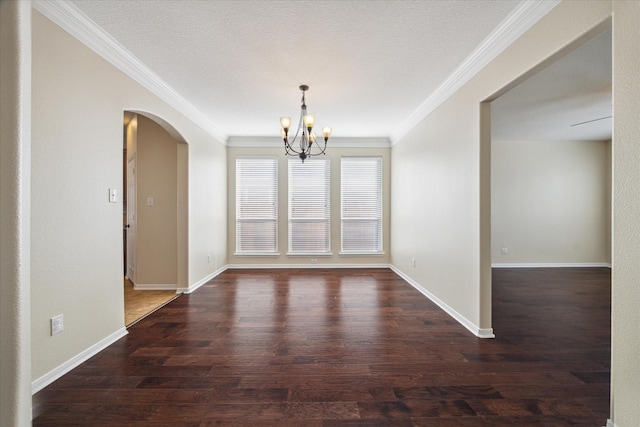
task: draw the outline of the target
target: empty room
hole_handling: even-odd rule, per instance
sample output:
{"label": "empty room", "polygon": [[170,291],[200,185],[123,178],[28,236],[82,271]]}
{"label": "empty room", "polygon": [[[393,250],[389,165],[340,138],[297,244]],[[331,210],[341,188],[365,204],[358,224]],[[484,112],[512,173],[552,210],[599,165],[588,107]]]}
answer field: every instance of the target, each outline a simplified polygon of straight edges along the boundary
{"label": "empty room", "polygon": [[[1,53],[1,245],[0,424],[10,426],[170,425],[191,426],[582,426],[633,427],[640,423],[640,333],[640,268],[639,125],[640,3],[631,1],[357,1],[81,1],[0,1]],[[133,293],[145,309],[130,317]]]}

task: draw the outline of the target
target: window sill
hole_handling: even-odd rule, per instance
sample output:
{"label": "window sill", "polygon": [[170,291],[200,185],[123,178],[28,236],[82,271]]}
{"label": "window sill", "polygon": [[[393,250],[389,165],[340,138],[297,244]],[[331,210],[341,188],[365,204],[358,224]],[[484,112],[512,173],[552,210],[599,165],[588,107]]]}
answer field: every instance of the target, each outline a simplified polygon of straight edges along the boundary
{"label": "window sill", "polygon": [[279,257],[280,253],[279,252],[271,253],[272,252],[266,253],[261,253],[257,252],[255,253],[249,252],[237,253],[238,252],[234,253],[234,256],[241,257]]}
{"label": "window sill", "polygon": [[297,252],[295,253],[289,253],[285,254],[288,256],[295,257],[307,257],[311,256],[316,257],[328,257],[334,255],[331,253],[314,253],[310,252],[306,253],[301,253]]}
{"label": "window sill", "polygon": [[386,254],[383,252],[340,252],[339,255],[342,256],[383,256]]}

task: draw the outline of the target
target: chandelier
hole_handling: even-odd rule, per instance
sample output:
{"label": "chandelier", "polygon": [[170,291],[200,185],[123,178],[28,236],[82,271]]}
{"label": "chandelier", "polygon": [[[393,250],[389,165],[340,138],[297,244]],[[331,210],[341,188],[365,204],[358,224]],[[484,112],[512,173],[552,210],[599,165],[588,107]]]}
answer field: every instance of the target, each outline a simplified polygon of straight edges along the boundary
{"label": "chandelier", "polygon": [[324,141],[323,145],[317,141],[315,133],[312,131],[315,119],[314,116],[307,113],[307,107],[305,101],[305,92],[309,89],[309,85],[300,85],[299,88],[302,92],[301,109],[300,117],[295,135],[290,140],[290,129],[291,121],[290,117],[280,117],[281,133],[284,143],[286,155],[300,157],[303,163],[306,158],[317,155],[325,154],[327,142],[331,133],[332,129],[325,126],[322,130]]}

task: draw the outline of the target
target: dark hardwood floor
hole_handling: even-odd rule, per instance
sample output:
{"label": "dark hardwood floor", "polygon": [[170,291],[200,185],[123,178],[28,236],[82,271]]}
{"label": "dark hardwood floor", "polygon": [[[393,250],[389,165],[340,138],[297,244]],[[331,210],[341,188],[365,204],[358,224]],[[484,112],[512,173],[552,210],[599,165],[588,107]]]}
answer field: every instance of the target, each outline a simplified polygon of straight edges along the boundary
{"label": "dark hardwood floor", "polygon": [[188,296],[184,294],[132,326],[126,336],[34,396],[34,426],[276,426],[280,427],[441,426],[605,426],[609,411],[610,332],[610,269],[494,269],[494,339],[478,339],[390,270],[229,270]]}

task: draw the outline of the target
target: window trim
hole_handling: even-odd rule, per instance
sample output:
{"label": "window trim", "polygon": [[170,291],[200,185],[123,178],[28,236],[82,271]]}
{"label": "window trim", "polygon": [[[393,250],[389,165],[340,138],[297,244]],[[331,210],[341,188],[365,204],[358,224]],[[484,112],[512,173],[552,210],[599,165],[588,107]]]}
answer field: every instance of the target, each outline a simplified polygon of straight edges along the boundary
{"label": "window trim", "polygon": [[[234,256],[251,256],[276,257],[280,255],[279,248],[279,172],[279,161],[278,156],[268,155],[270,156],[252,156],[238,155],[235,160],[235,174],[236,178],[235,183],[235,240],[236,242]],[[274,162],[275,170],[274,172],[275,176],[274,186],[275,194],[274,193],[275,209],[273,221],[275,225],[275,234],[274,249],[266,251],[239,251],[241,235],[238,232],[238,223],[243,222],[247,223],[252,222],[257,222],[259,218],[254,218],[243,220],[238,217],[238,211],[240,204],[239,196],[238,169],[238,160],[270,160]]]}
{"label": "window trim", "polygon": [[[340,195],[340,256],[377,256],[384,255],[384,164],[384,160],[383,156],[341,156]],[[343,183],[345,182],[343,178],[344,168],[344,159],[363,159],[376,160],[379,168],[379,185],[378,189],[379,195],[379,218],[365,218],[347,219],[345,222],[344,213]],[[378,234],[379,247],[374,250],[367,250],[363,249],[349,250],[344,250],[344,223],[348,222],[369,221],[374,220],[379,221],[378,228]]]}
{"label": "window trim", "polygon": [[331,163],[330,158],[324,156],[321,158],[308,158],[300,167],[308,166],[312,162],[323,162],[326,166],[325,175],[326,173],[326,219],[322,220],[327,223],[326,251],[292,251],[292,245],[294,236],[292,235],[291,226],[292,223],[316,222],[319,218],[303,218],[291,219],[292,200],[291,165],[297,165],[301,161],[297,158],[288,158],[287,165],[288,192],[287,197],[287,233],[288,247],[287,256],[297,257],[298,256],[332,256],[331,241],[332,220],[331,217]]}

